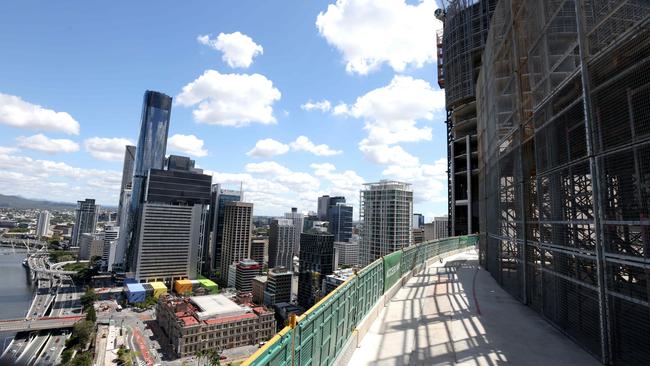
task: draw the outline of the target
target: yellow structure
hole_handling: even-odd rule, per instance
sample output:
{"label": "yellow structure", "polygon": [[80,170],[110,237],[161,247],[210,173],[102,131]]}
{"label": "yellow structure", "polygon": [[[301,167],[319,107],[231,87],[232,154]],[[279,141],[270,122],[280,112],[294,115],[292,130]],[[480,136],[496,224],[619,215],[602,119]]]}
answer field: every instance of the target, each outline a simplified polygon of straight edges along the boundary
{"label": "yellow structure", "polygon": [[190,293],[192,292],[192,281],[188,280],[176,280],[174,284],[174,289],[177,294],[181,294]]}
{"label": "yellow structure", "polygon": [[162,282],[150,282],[152,283],[148,283],[153,287],[154,291],[153,296],[156,300],[157,299],[162,295],[166,293],[167,293],[167,289],[166,285]]}

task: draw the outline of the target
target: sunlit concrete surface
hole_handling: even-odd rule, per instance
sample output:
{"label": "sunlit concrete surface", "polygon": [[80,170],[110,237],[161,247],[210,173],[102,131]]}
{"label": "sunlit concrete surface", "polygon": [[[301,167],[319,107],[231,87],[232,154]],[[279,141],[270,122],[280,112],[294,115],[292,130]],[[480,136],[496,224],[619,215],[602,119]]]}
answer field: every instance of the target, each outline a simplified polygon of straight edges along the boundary
{"label": "sunlit concrete surface", "polygon": [[374,323],[355,351],[349,365],[550,365],[601,365],[594,358],[544,320],[539,315],[516,300],[498,286],[488,272],[477,268],[477,253],[473,251],[455,255],[440,263],[436,263],[411,279],[393,298]]}

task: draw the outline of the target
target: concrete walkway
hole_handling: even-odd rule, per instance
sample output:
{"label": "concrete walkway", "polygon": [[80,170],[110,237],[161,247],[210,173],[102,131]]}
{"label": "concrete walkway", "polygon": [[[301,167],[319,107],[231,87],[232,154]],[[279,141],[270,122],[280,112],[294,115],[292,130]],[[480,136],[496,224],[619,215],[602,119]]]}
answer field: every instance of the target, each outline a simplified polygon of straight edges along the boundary
{"label": "concrete walkway", "polygon": [[488,272],[477,268],[477,256],[475,251],[452,256],[442,263],[436,263],[413,278],[398,292],[381,314],[354,353],[349,365],[540,365],[601,365],[598,361],[550,325],[536,313],[516,300],[500,288]]}

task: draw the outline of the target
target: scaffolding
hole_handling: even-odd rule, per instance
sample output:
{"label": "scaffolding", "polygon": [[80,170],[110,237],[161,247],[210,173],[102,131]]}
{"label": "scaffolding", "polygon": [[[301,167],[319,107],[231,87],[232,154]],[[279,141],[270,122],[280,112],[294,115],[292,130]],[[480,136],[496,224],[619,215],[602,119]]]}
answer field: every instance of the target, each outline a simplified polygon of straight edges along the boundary
{"label": "scaffolding", "polygon": [[[625,365],[647,364],[650,359],[650,161],[650,0],[500,0],[493,13],[476,88],[478,124],[480,248],[480,262],[506,290],[542,315],[558,328],[606,364]],[[444,75],[449,85],[449,71]]]}

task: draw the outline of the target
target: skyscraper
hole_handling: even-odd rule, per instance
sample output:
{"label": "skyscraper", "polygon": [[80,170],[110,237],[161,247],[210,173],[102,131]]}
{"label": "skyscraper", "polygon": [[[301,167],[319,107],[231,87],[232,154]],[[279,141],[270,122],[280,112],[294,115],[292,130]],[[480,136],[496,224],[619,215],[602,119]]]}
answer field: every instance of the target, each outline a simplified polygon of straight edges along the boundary
{"label": "skyscraper", "polygon": [[329,205],[330,196],[328,195],[323,195],[325,196],[318,197],[317,212],[318,220],[322,221],[327,220],[327,212]]}
{"label": "skyscraper", "polygon": [[[294,256],[299,253],[300,237],[304,223],[304,215],[298,212],[296,207],[291,208],[291,212],[285,214],[285,219],[289,219],[293,222],[295,229],[293,244],[292,249],[293,247],[293,254]],[[291,269],[291,266],[287,267]]]}
{"label": "skyscraper", "polygon": [[125,200],[124,197],[127,193],[126,192],[132,190],[133,176],[136,146],[128,145],[125,148],[125,152],[123,164],[122,177],[120,193],[120,200],[118,205],[117,218],[117,224],[119,225],[124,215],[124,212],[128,210],[128,200]]}
{"label": "skyscraper", "polygon": [[314,305],[323,295],[322,286],[322,282],[325,276],[333,272],[334,258],[334,238],[331,234],[315,230],[311,230],[301,234],[300,255],[298,301],[301,306],[307,309]]}
{"label": "skyscraper", "polygon": [[209,251],[204,250],[203,257],[204,264],[211,264],[209,265],[204,265],[203,271],[207,273],[208,271],[212,272],[221,268],[221,256],[223,244],[223,229],[225,213],[225,206],[227,202],[243,201],[243,195],[241,191],[234,190],[222,189],[220,184],[213,184],[211,191],[209,222],[209,236],[206,236],[206,243],[209,237]]}
{"label": "skyscraper", "polygon": [[150,169],[163,169],[165,164],[165,156],[172,102],[172,98],[162,93],[147,90],[144,95],[142,108],[140,132],[137,145],[133,170],[132,191],[129,209],[128,227],[125,234],[129,243],[128,251],[129,263],[131,267],[136,265],[136,254],[139,250],[137,246],[139,240],[137,236],[140,230],[137,226],[142,205],[144,201],[146,177]]}
{"label": "skyscraper", "polygon": [[163,281],[171,284],[172,280],[187,278],[196,278],[202,243],[202,236],[210,195],[211,176],[203,174],[201,170],[194,168],[194,163],[190,158],[171,155],[167,161],[167,169],[150,169],[145,184],[145,194],[137,224],[139,230],[136,234],[137,242],[132,269],[138,281]]}
{"label": "skyscraper", "polygon": [[49,235],[49,231],[50,221],[51,215],[49,211],[44,210],[39,213],[37,222],[36,235],[38,237],[48,236]]}
{"label": "skyscraper", "polygon": [[364,266],[382,256],[411,245],[412,241],[411,235],[413,194],[410,184],[394,181],[383,180],[376,183],[365,184],[365,189],[360,192],[360,216],[362,224],[360,246],[360,265]]}
{"label": "skyscraper", "polygon": [[96,229],[98,214],[100,206],[95,204],[95,199],[85,199],[87,200],[77,202],[77,208],[75,212],[75,222],[71,239],[71,246],[79,246],[79,242],[82,234],[87,233],[94,234]]}
{"label": "skyscraper", "polygon": [[252,218],[253,204],[244,202],[226,202],[224,208],[223,243],[221,259],[221,279],[222,283],[229,283],[230,279],[229,267],[233,264],[249,257],[252,226]]}
{"label": "skyscraper", "polygon": [[281,266],[291,270],[293,269],[293,245],[295,238],[296,229],[292,220],[288,219],[272,219],[269,232],[269,264],[268,262],[269,268],[273,268]]}
{"label": "skyscraper", "polygon": [[337,202],[334,206],[330,205],[328,209],[329,232],[333,234],[335,238],[334,241],[349,241],[352,236],[353,222],[353,206],[346,204],[343,202]]}

